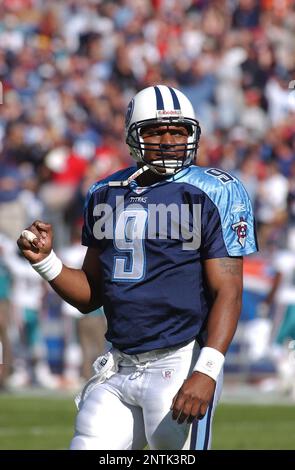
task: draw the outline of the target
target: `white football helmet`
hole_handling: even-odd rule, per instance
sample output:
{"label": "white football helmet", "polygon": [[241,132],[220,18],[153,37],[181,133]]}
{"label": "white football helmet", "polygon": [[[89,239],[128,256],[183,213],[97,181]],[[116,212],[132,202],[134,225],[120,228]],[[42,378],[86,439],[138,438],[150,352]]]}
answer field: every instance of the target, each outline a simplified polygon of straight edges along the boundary
{"label": "white football helmet", "polygon": [[[148,166],[152,171],[158,174],[173,174],[181,169],[190,165],[194,158],[198,147],[201,131],[198,120],[196,120],[194,110],[190,101],[183,93],[176,89],[168,86],[160,85],[148,87],[138,92],[128,105],[125,122],[126,138],[126,142],[129,146],[131,155],[136,162],[141,162]],[[186,144],[173,144],[173,151],[177,147],[183,151],[183,155],[179,158],[179,150],[175,158],[171,158],[171,149],[166,144],[152,143],[145,144],[141,135],[141,130],[145,127],[153,124],[178,125],[186,126],[189,130],[188,140]],[[145,159],[145,151],[159,149],[159,159],[154,161],[149,161]],[[160,166],[161,170],[157,170]]]}

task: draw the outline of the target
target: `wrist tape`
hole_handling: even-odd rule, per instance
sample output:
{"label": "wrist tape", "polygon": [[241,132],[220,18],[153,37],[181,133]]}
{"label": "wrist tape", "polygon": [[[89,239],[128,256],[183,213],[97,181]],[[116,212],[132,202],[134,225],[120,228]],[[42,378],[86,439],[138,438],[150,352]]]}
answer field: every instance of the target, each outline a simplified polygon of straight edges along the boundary
{"label": "wrist tape", "polygon": [[51,281],[57,277],[60,273],[62,270],[62,261],[58,258],[53,250],[52,250],[48,256],[40,262],[33,264],[32,265],[35,271],[47,281]]}
{"label": "wrist tape", "polygon": [[216,381],[219,374],[223,366],[225,358],[223,354],[217,350],[213,348],[209,347],[205,347],[201,349],[200,354],[193,371],[198,371],[204,373],[212,378]]}

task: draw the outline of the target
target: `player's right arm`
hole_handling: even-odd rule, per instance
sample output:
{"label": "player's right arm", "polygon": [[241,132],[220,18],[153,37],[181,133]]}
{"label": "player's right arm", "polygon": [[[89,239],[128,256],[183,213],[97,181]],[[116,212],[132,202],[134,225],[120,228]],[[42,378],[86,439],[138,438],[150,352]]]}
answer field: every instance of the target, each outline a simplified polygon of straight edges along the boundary
{"label": "player's right arm", "polygon": [[[102,290],[103,281],[102,270],[99,255],[99,250],[95,248],[88,248],[83,264],[82,269],[73,269],[63,265],[60,274],[51,281],[50,284],[60,297],[83,313],[91,312],[102,305]],[[51,225],[40,221],[36,221],[26,229],[35,234],[36,238],[31,242],[21,235],[17,241],[17,243],[25,258],[32,264],[38,263],[43,260],[50,254],[52,247],[53,234]]]}

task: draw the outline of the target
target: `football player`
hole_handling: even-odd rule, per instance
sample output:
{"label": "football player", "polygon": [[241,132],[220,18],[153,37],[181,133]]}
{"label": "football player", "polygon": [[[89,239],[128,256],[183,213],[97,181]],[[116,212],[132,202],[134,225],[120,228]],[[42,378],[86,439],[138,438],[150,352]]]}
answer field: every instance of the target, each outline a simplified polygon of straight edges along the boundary
{"label": "football player", "polygon": [[74,270],[63,265],[52,249],[52,227],[44,222],[36,221],[22,233],[17,244],[37,272],[48,280],[61,297],[85,314],[103,305],[108,323],[107,339],[113,348],[93,365],[96,372],[77,399],[79,410],[71,449],[142,449],[147,443],[150,449],[206,449],[210,447],[212,418],[221,391],[224,357],[235,332],[240,312],[242,288],[242,258],[257,249],[252,209],[246,191],[236,178],[218,169],[197,167],[194,163],[201,132],[190,101],[182,92],[169,86],[159,85],[149,87],[137,93],[128,106],[126,117],[126,141],[137,166],[122,170],[93,185],[86,200],[82,244],[88,247],[82,270]]}

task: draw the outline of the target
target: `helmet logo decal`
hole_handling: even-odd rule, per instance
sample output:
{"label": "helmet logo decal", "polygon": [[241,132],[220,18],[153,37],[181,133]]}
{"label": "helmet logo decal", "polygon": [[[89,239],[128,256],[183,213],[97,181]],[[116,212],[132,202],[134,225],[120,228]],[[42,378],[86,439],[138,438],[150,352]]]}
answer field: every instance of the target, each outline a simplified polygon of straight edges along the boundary
{"label": "helmet logo decal", "polygon": [[128,127],[131,120],[134,108],[134,97],[129,103],[126,114],[125,121],[125,126]]}

